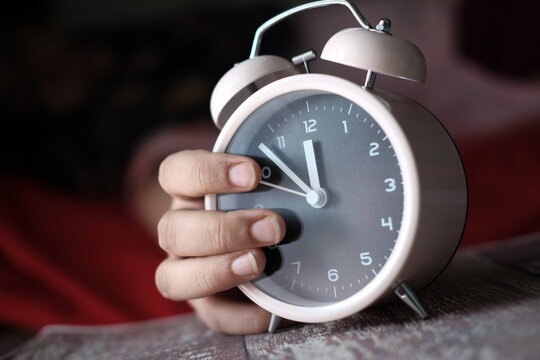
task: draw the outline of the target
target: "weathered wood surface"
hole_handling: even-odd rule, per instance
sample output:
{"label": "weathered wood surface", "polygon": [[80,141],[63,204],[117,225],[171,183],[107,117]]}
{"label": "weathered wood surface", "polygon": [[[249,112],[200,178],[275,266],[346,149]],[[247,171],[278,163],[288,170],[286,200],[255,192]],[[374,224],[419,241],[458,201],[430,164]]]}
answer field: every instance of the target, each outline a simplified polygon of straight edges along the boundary
{"label": "weathered wood surface", "polygon": [[15,359],[308,359],[534,359],[540,358],[540,237],[534,236],[509,246],[497,246],[483,250],[466,251],[459,253],[442,276],[419,296],[430,314],[428,319],[420,321],[409,308],[398,302],[369,309],[350,318],[325,324],[301,325],[272,334],[241,336],[226,336],[211,332],[192,315],[176,317],[136,324],[99,327],[81,327],[53,326],[45,328],[36,338],[26,344],[14,355]]}

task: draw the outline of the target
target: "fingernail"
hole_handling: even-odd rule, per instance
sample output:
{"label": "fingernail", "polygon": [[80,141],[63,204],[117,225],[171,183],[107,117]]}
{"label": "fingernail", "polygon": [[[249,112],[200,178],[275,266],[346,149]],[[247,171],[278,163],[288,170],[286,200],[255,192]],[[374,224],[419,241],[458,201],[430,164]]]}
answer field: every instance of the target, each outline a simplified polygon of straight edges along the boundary
{"label": "fingernail", "polygon": [[269,244],[277,244],[280,239],[280,228],[278,223],[276,219],[272,216],[268,216],[252,224],[251,229],[251,235],[258,241],[262,243]]}
{"label": "fingernail", "polygon": [[238,187],[245,188],[251,188],[255,183],[255,172],[252,165],[246,162],[242,163],[232,166],[229,170],[229,179],[232,184]]}
{"label": "fingernail", "polygon": [[231,266],[233,273],[239,276],[249,276],[254,275],[259,273],[258,267],[255,258],[251,252],[249,252],[241,256],[234,260]]}

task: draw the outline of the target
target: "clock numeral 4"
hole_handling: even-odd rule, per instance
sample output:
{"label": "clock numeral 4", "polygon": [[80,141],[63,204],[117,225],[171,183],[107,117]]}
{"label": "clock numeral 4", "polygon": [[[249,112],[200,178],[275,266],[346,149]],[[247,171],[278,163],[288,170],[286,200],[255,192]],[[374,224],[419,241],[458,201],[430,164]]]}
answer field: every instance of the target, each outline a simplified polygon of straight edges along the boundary
{"label": "clock numeral 4", "polygon": [[313,119],[309,119],[311,120],[303,121],[305,128],[305,132],[308,133],[315,132],[317,131],[316,124],[317,126],[317,121]]}
{"label": "clock numeral 4", "polygon": [[369,153],[370,157],[378,156],[380,154],[377,150],[379,149],[379,144],[375,142],[369,144],[370,148],[370,149]]}
{"label": "clock numeral 4", "polygon": [[286,146],[285,140],[284,136],[280,136],[276,138],[278,142],[278,145],[279,149],[284,149]]}
{"label": "clock numeral 4", "polygon": [[360,258],[362,265],[367,266],[371,265],[372,263],[372,257],[370,256],[370,252],[362,252],[364,253],[360,253]]}
{"label": "clock numeral 4", "polygon": [[388,227],[390,231],[394,231],[393,230],[392,218],[390,217],[386,218],[388,219],[382,218],[381,219],[381,227]]}

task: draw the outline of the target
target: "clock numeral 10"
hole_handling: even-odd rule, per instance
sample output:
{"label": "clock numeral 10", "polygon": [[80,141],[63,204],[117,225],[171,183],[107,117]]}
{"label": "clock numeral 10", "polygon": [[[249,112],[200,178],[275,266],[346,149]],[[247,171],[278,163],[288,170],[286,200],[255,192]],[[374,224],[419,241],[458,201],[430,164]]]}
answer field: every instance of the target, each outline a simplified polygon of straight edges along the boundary
{"label": "clock numeral 10", "polygon": [[329,281],[334,282],[338,281],[339,278],[338,271],[337,269],[330,269],[328,272],[328,277]]}
{"label": "clock numeral 10", "polygon": [[281,149],[284,149],[286,147],[285,140],[284,136],[278,136],[277,139],[278,143],[278,147]]}
{"label": "clock numeral 10", "polygon": [[390,231],[394,231],[393,230],[392,218],[390,217],[386,218],[388,219],[382,218],[381,219],[381,227],[388,227]]}
{"label": "clock numeral 10", "polygon": [[311,120],[303,121],[305,128],[305,132],[308,133],[315,132],[317,131],[316,127],[317,123],[317,121],[313,119],[309,119]]}

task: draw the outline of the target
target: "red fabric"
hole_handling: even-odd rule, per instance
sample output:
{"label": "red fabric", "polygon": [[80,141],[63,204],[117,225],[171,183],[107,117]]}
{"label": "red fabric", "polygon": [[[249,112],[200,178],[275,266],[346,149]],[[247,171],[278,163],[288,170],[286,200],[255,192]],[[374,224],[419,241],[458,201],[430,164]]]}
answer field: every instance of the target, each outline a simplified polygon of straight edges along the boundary
{"label": "red fabric", "polygon": [[71,197],[26,181],[11,179],[0,179],[0,322],[22,328],[34,330],[51,323],[98,324],[134,321],[191,311],[186,303],[175,303],[161,297],[154,285],[154,270],[165,255],[156,244],[156,240],[131,218],[121,204],[108,201]]}

